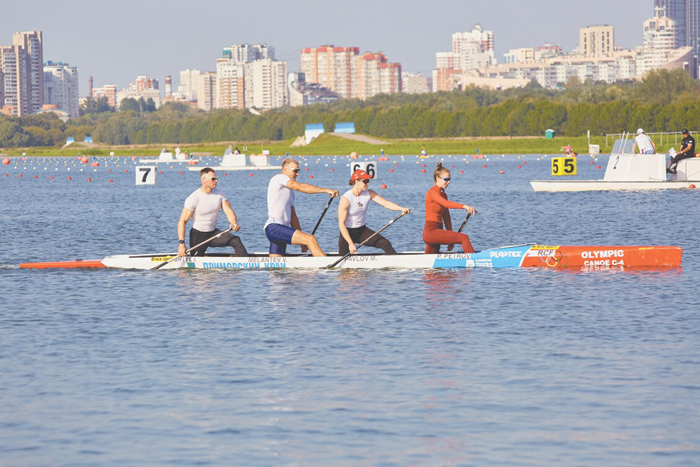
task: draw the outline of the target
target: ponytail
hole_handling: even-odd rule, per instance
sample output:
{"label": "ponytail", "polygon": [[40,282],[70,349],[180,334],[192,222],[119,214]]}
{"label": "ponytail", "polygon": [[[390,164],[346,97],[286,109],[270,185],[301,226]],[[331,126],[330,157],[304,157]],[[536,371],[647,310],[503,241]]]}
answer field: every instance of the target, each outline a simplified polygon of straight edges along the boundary
{"label": "ponytail", "polygon": [[434,171],[433,175],[434,181],[437,181],[437,179],[440,175],[442,173],[446,172],[450,173],[448,169],[444,167],[442,162],[437,162],[435,171]]}

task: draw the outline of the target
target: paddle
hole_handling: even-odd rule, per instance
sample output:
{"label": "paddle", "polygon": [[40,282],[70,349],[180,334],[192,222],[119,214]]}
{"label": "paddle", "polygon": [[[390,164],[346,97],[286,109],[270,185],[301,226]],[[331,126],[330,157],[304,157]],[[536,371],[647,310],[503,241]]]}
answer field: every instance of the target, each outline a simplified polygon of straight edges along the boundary
{"label": "paddle", "polygon": [[[402,214],[393,219],[387,224],[365,240],[365,241],[358,245],[357,248],[358,249],[368,242],[373,238],[391,225],[407,213],[403,212]],[[331,269],[352,255],[350,252],[332,264],[326,267]]]}
{"label": "paddle", "polygon": [[328,202],[322,214],[316,224],[312,232],[311,231],[311,235],[315,234],[320,224],[331,204],[334,198],[331,197]]}
{"label": "paddle", "polygon": [[[185,254],[188,254],[192,251],[213,240],[220,237],[234,229],[230,228],[230,226],[227,230],[223,231],[216,235],[202,242],[187,250]],[[159,269],[168,264],[179,257],[177,255],[167,260],[150,269],[154,270]]]}
{"label": "paddle", "polygon": [[458,233],[461,233],[467,222],[471,215],[471,213],[468,213],[465,220],[462,224],[458,231]]}

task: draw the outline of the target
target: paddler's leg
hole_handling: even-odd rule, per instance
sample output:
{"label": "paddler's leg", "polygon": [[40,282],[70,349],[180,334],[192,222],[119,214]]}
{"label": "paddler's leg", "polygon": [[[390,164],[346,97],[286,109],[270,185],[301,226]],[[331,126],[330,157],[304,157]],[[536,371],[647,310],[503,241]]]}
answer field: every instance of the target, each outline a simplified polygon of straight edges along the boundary
{"label": "paddler's leg", "polygon": [[[438,229],[427,231],[424,230],[424,241],[428,244],[441,244],[446,245],[457,244],[461,245],[465,253],[472,253],[475,251],[471,244],[469,237],[465,234],[452,231],[449,231]],[[428,248],[426,248],[426,252],[428,252]]]}
{"label": "paddler's leg", "polygon": [[321,248],[318,243],[315,236],[301,231],[297,230],[293,233],[291,244],[296,245],[307,246],[313,256],[326,256]]}
{"label": "paddler's leg", "polygon": [[[391,244],[386,238],[379,234],[374,237],[370,242],[366,243],[366,245],[371,247],[378,248],[383,250],[385,254],[390,255],[396,255],[397,253]],[[359,244],[365,241],[372,236],[376,232],[371,229],[365,226],[364,226],[359,239]]]}
{"label": "paddler's leg", "polygon": [[[234,235],[229,232],[216,239],[211,242],[211,247],[222,247],[231,246],[235,251],[235,255],[238,257],[245,257],[249,256],[249,255],[241,240],[238,236]],[[213,234],[215,235],[221,232],[218,228]]]}

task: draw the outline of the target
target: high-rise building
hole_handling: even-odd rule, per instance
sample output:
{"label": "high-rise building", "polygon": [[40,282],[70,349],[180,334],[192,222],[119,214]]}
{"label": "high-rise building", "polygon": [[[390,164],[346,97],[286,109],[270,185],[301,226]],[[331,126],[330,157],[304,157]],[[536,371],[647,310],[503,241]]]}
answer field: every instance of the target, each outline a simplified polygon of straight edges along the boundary
{"label": "high-rise building", "polygon": [[429,93],[431,90],[430,78],[423,76],[419,73],[406,72],[402,72],[402,92],[409,94]]}
{"label": "high-rise building", "polygon": [[580,32],[579,53],[586,57],[607,57],[611,56],[614,50],[614,27],[606,25],[601,25],[597,26],[589,26],[584,28],[580,28]]}
{"label": "high-rise building", "polygon": [[216,83],[216,108],[225,109],[233,108],[242,110],[245,106],[245,65],[230,59],[221,58],[217,60]]}
{"label": "high-rise building", "polygon": [[202,73],[198,70],[189,70],[180,71],[180,81],[177,90],[178,95],[184,100],[192,102],[197,100],[197,79]]}
{"label": "high-rise building", "polygon": [[494,52],[494,36],[493,31],[484,31],[480,25],[477,23],[471,31],[460,32],[452,34],[452,49],[455,59],[454,68],[460,70],[464,71],[496,64]]}
{"label": "high-rise building", "polygon": [[111,107],[116,108],[117,104],[117,86],[113,84],[109,84],[99,88],[93,88],[92,91],[91,98],[96,99],[102,97],[106,98],[108,103]]}
{"label": "high-rise building", "polygon": [[199,75],[196,77],[197,87],[197,104],[198,108],[207,111],[209,111],[217,108],[217,72],[208,71]]}
{"label": "high-rise building", "polygon": [[688,46],[692,47],[696,56],[700,55],[700,0],[654,0],[655,7],[664,9],[665,15],[676,21],[676,26],[678,34],[678,47]]}
{"label": "high-rise building", "polygon": [[353,58],[357,63],[357,91],[352,93],[357,97],[364,100],[381,93],[385,93],[389,94],[396,93],[401,91],[401,65],[398,63],[389,63],[387,57],[382,53],[373,53],[367,52],[364,54]]}
{"label": "high-rise building", "polygon": [[54,105],[60,110],[65,112],[72,117],[79,117],[79,84],[78,71],[77,67],[70,67],[68,63],[56,63],[49,61],[44,66],[44,105]]}
{"label": "high-rise building", "polygon": [[336,47],[332,45],[328,45],[315,48],[303,48],[301,54],[301,72],[305,74],[307,83],[317,83],[335,92],[344,98],[358,97],[357,90],[353,91],[353,83],[357,75],[357,63],[353,58],[359,56],[359,47]]}
{"label": "high-rise building", "polygon": [[258,44],[254,45],[246,44],[236,44],[224,48],[222,54],[223,58],[231,60],[238,64],[243,64],[262,59],[270,59],[275,60],[275,51],[273,47],[269,47],[265,44]]}
{"label": "high-rise building", "polygon": [[286,106],[289,102],[289,95],[287,83],[287,69],[286,62],[280,62],[267,58],[254,61],[245,65],[245,107],[266,110]]}
{"label": "high-rise building", "polygon": [[0,96],[0,108],[4,108],[3,112],[12,115],[22,116],[41,111],[44,102],[43,43],[41,31],[25,31],[13,34],[13,46],[0,46]]}

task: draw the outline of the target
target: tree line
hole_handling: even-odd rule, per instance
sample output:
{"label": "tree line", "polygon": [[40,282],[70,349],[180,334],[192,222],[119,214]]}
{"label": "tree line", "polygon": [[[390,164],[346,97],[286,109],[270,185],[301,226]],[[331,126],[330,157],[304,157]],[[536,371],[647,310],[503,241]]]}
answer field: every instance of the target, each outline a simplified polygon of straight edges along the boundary
{"label": "tree line", "polygon": [[393,139],[477,136],[540,136],[549,128],[561,135],[578,136],[587,133],[601,135],[643,128],[648,132],[677,131],[681,128],[700,128],[700,86],[682,70],[669,71],[661,70],[650,73],[642,81],[607,84],[571,79],[559,90],[547,90],[533,82],[523,88],[498,91],[472,87],[459,91],[415,95],[405,94],[380,95],[366,101],[349,99],[327,104],[270,110],[259,116],[244,110],[219,110],[204,112],[181,103],[167,103],[156,111],[151,101],[124,100],[118,113],[98,100],[87,100],[82,117],[63,122],[52,114],[41,114],[24,117],[0,117],[0,147],[61,146],[70,135],[78,141],[90,134],[96,142],[112,145],[160,143],[175,144],[224,141],[287,140],[303,135],[307,123],[323,123],[326,131],[332,131],[338,122],[354,122],[357,133]]}

